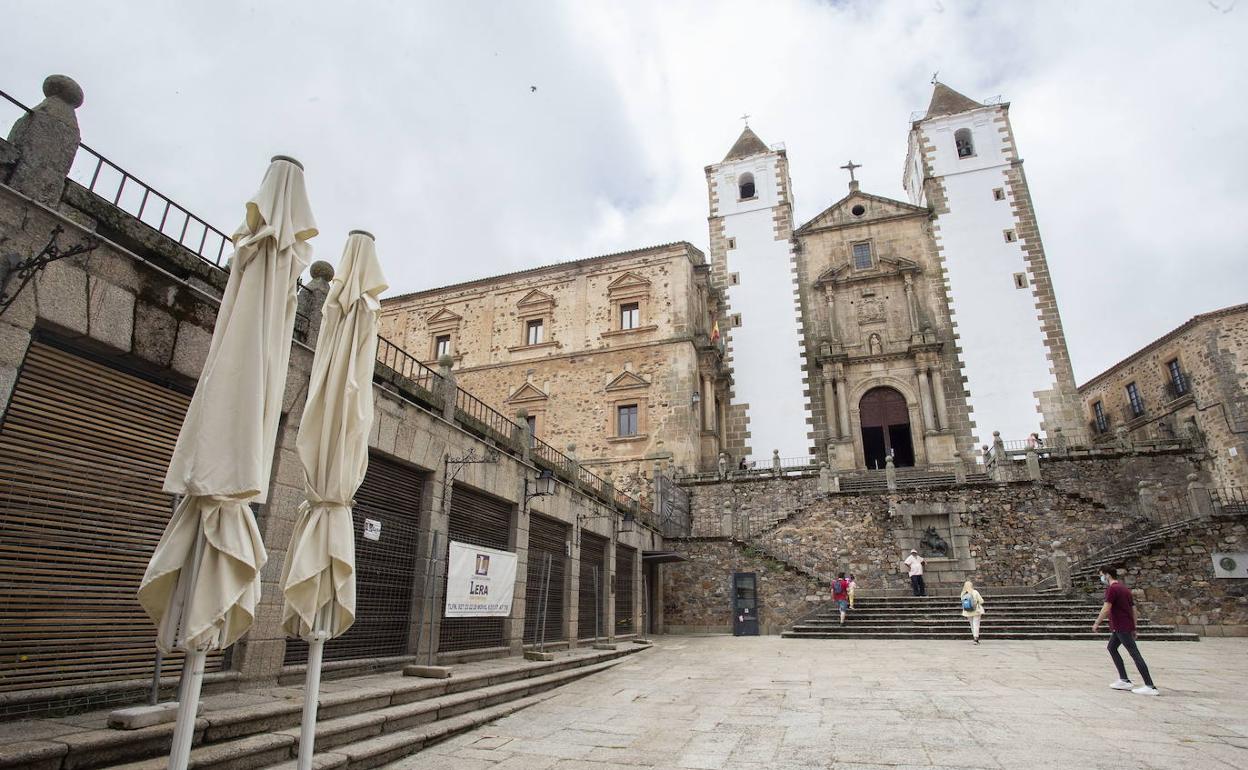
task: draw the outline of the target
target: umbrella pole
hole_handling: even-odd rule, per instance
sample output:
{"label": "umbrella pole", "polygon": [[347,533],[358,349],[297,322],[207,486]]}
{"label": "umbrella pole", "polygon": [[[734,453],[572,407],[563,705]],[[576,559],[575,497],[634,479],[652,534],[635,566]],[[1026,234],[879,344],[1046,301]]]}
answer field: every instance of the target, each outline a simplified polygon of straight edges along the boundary
{"label": "umbrella pole", "polygon": [[319,692],[324,644],[329,634],[330,620],[328,616],[331,608],[328,604],[318,611],[312,636],[308,641],[309,649],[305,678],[304,697],[298,757],[297,770],[311,770],[315,743],[316,721],[319,702]]}
{"label": "umbrella pole", "polygon": [[[179,688],[178,715],[170,751],[169,770],[187,770],[192,745],[207,651],[197,649],[186,652]],[[178,624],[178,638],[174,642],[179,646],[185,646],[185,619],[190,607],[190,593],[196,581],[204,546],[203,541],[202,520],[196,526],[195,544],[189,569],[182,570],[175,594],[175,605],[176,619],[166,618]]]}

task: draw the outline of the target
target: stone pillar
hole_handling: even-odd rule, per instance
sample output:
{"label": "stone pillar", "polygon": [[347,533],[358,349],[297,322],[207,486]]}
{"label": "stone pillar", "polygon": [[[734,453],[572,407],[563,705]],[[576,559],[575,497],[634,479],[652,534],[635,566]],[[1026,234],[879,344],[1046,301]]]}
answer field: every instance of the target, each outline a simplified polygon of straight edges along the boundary
{"label": "stone pillar", "polygon": [[728,463],[727,454],[724,452],[720,452],[717,464],[718,470],[718,476],[720,480],[726,480],[728,473]]}
{"label": "stone pillar", "polygon": [[831,491],[831,474],[827,462],[821,462],[819,469],[818,492],[825,495]]}
{"label": "stone pillar", "polygon": [[1063,592],[1069,591],[1072,587],[1070,563],[1069,557],[1060,548],[1060,543],[1054,542],[1054,549],[1051,558],[1058,589]]}
{"label": "stone pillar", "polygon": [[1038,454],[1034,446],[1029,446],[1026,450],[1025,461],[1029,480],[1034,481],[1041,481],[1041,473]]}
{"label": "stone pillar", "polygon": [[829,289],[826,293],[828,320],[828,327],[830,338],[834,342],[839,341],[835,305],[834,293]]}
{"label": "stone pillar", "polygon": [[950,427],[947,415],[947,406],[943,383],[943,374],[939,366],[932,368],[932,387],[934,392],[936,411],[940,430],[947,431]]}
{"label": "stone pillar", "polygon": [[1068,447],[1067,440],[1060,426],[1054,428],[1053,441],[1053,449],[1055,454],[1060,456],[1066,454]]}
{"label": "stone pillar", "polygon": [[310,347],[316,347],[319,342],[319,333],[322,321],[324,304],[329,290],[329,282],[334,278],[334,268],[330,263],[319,260],[311,264],[310,271],[311,279],[300,293],[297,299],[300,315],[308,319],[305,341]]}
{"label": "stone pillar", "polygon": [[991,450],[991,465],[993,472],[993,477],[995,481],[1002,482],[1007,481],[1007,468],[1009,461],[1005,454],[1004,443],[1000,436],[1000,431],[993,431],[993,444]]}
{"label": "stone pillar", "polygon": [[773,450],[772,464],[773,476],[778,477],[781,475],[782,469],[782,464],[778,449]]}
{"label": "stone pillar", "polygon": [[444,355],[438,360],[440,379],[438,384],[439,390],[439,395],[442,400],[442,417],[449,422],[455,422],[455,405],[457,398],[457,388],[454,375],[452,371],[453,358],[449,355]]}
{"label": "stone pillar", "polygon": [[886,457],[886,464],[885,468],[887,488],[890,492],[897,491],[896,472],[892,455],[891,454]]}
{"label": "stone pillar", "polygon": [[961,455],[960,451],[953,451],[955,483],[959,485],[965,484],[967,479],[966,468]]}
{"label": "stone pillar", "polygon": [[842,373],[837,379],[836,383],[838,410],[839,415],[838,426],[840,433],[839,437],[843,439],[849,438],[850,425],[849,416],[847,390],[848,389],[846,377]]}
{"label": "stone pillar", "polygon": [[929,380],[926,369],[922,365],[917,369],[917,374],[919,389],[919,396],[921,411],[924,422],[924,433],[934,433],[936,428],[932,412],[929,384]]}
{"label": "stone pillar", "polygon": [[914,301],[912,279],[911,275],[908,274],[904,276],[904,288],[909,325],[909,330],[912,337],[917,330],[917,315]]}
{"label": "stone pillar", "polygon": [[1213,516],[1213,505],[1208,489],[1200,482],[1198,474],[1192,473],[1187,475],[1189,507],[1191,515],[1206,520]]}
{"label": "stone pillar", "polygon": [[529,433],[527,420],[528,414],[526,409],[520,407],[515,414],[515,420],[512,430],[512,440],[514,445],[520,449],[522,461],[526,463],[530,462],[531,456],[531,446],[532,442]]}
{"label": "stone pillar", "polygon": [[833,376],[825,367],[821,375],[823,394],[823,399],[826,418],[826,431],[829,438],[840,437],[840,432]]}
{"label": "stone pillar", "polygon": [[703,374],[702,379],[702,392],[703,430],[707,432],[711,432],[715,430],[715,398],[713,380],[711,374]]}
{"label": "stone pillar", "polygon": [[8,185],[37,201],[56,209],[59,205],[65,183],[80,143],[80,133],[75,111],[83,102],[83,91],[75,81],[65,75],[51,75],[43,81],[44,100],[14,123],[8,135],[8,141],[20,155],[7,181]]}

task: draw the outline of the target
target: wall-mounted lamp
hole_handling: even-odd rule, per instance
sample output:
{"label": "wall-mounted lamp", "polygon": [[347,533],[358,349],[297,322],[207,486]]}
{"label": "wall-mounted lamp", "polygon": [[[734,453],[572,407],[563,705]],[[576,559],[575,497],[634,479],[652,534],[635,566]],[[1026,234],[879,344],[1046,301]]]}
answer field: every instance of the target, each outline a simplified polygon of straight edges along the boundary
{"label": "wall-mounted lamp", "polygon": [[525,481],[524,502],[526,509],[529,501],[533,498],[537,497],[555,495],[555,478],[553,472],[548,469],[540,470],[536,479],[531,480],[526,477]]}

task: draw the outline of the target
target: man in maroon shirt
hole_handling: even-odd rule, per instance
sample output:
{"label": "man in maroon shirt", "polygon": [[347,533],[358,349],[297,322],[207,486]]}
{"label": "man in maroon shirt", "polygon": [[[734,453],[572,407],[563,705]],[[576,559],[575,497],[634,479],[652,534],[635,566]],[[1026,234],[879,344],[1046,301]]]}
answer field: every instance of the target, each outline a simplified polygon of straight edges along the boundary
{"label": "man in maroon shirt", "polygon": [[[1108,617],[1112,636],[1108,646],[1109,653],[1120,677],[1109,686],[1114,689],[1129,690],[1137,694],[1155,696],[1160,694],[1155,687],[1146,664],[1136,644],[1136,611],[1130,589],[1120,582],[1116,568],[1106,567],[1100,570],[1101,582],[1106,585],[1105,601],[1092,628],[1094,633],[1099,631],[1100,624]],[[1144,681],[1144,685],[1136,688],[1128,678],[1123,660],[1117,649],[1121,646],[1126,648]]]}

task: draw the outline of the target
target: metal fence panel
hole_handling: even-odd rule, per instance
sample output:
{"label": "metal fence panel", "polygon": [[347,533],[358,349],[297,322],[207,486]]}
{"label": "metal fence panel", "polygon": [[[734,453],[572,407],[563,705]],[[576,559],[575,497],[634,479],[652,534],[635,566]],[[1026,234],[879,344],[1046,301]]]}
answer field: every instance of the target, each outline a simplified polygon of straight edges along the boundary
{"label": "metal fence panel", "polygon": [[524,627],[524,643],[529,644],[566,640],[565,622],[567,597],[565,584],[568,566],[566,551],[568,526],[558,521],[534,513],[530,518]]}
{"label": "metal fence panel", "polygon": [[605,608],[603,584],[605,573],[605,559],[608,539],[586,532],[581,532],[580,565],[578,592],[578,639],[593,639],[603,635],[605,631]]}
{"label": "metal fence panel", "polygon": [[[413,585],[416,581],[416,553],[423,485],[420,471],[373,454],[364,480],[356,494],[352,513],[354,526],[357,588],[355,624],[345,634],[325,643],[324,660],[339,660],[402,655],[406,653],[410,627]],[[300,639],[287,639],[284,664],[290,665],[307,663],[307,643]],[[380,524],[379,538],[375,540],[363,536],[367,520]]]}
{"label": "metal fence panel", "polygon": [[632,633],[635,629],[634,622],[634,599],[635,583],[634,574],[636,563],[636,549],[623,545],[617,544],[616,553],[614,590],[615,594],[615,633],[620,634]]}

